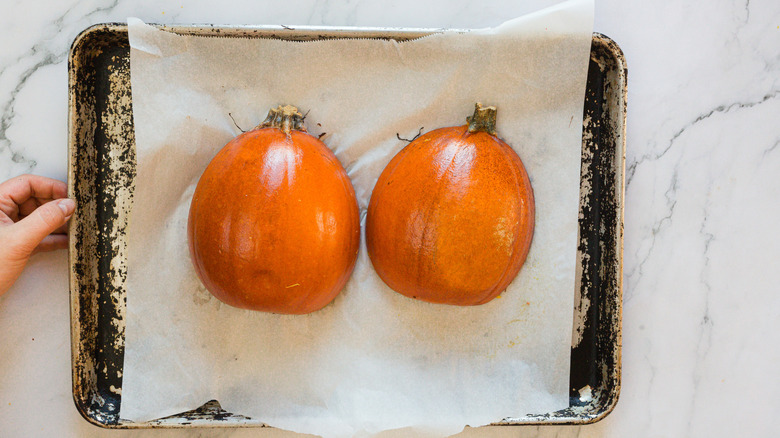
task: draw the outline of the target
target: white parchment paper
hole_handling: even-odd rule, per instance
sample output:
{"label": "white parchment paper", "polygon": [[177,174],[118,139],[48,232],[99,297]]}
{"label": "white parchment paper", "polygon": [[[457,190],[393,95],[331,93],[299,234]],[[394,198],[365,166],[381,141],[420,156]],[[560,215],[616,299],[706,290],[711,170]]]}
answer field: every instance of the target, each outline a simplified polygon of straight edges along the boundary
{"label": "white parchment paper", "polygon": [[[141,421],[179,413],[217,398],[229,412],[247,415],[283,429],[336,437],[412,426],[442,434],[526,414],[551,412],[567,406],[576,251],[582,112],[592,28],[593,0],[571,0],[491,29],[461,33],[443,33],[408,42],[350,39],[300,43],[269,39],[182,37],[129,19],[132,92],[137,154],[137,177],[128,233],[126,340],[121,418]],[[498,107],[498,134],[515,148],[529,172],[536,198],[536,230],[529,256],[518,277],[499,298],[477,308],[434,305],[406,298],[386,287],[373,270],[363,243],[352,278],[336,300],[321,311],[303,316],[274,315],[231,308],[212,297],[199,282],[188,257],[186,225],[190,199],[200,175],[216,152],[239,132],[229,114],[246,130],[256,125],[272,106],[289,102],[308,114],[305,125],[331,148],[349,172],[364,216],[374,183],[389,160],[406,145],[395,136],[411,138],[419,131],[463,124],[477,101]]]}

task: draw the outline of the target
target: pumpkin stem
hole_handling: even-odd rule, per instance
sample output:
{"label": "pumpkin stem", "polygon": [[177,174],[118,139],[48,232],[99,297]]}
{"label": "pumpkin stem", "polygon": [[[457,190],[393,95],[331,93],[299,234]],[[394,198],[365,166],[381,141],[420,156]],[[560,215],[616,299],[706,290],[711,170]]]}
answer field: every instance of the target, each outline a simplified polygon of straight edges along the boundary
{"label": "pumpkin stem", "polygon": [[494,136],[496,135],[496,115],[497,111],[495,106],[489,106],[483,107],[481,103],[476,103],[473,115],[467,118],[468,126],[468,132],[472,133],[479,132],[485,132]]}
{"label": "pumpkin stem", "polygon": [[295,130],[305,132],[307,131],[303,123],[304,117],[295,106],[289,105],[280,105],[276,108],[271,108],[265,120],[259,125],[255,129],[270,127],[274,127],[279,129],[287,135],[290,135],[291,130]]}

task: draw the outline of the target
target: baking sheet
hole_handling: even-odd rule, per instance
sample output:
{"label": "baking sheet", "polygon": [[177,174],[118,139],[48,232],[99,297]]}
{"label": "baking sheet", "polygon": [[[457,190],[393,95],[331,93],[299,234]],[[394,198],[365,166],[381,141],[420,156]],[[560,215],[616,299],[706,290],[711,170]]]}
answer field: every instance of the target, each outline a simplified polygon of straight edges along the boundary
{"label": "baking sheet", "polygon": [[[279,62],[290,60],[291,44],[311,61],[310,49],[323,57],[323,43],[288,43],[266,40],[273,45],[284,45],[285,57],[261,57],[272,71],[250,71],[245,79],[224,72],[225,59],[186,63],[188,69],[178,70],[165,61],[155,70],[146,66],[143,74],[157,74],[158,88],[149,102],[137,94],[141,89],[133,75],[134,106],[152,104],[146,120],[135,110],[139,169],[130,232],[127,344],[121,417],[133,419],[133,395],[167,394],[176,400],[141,400],[140,405],[152,417],[189,409],[211,398],[218,398],[228,410],[270,419],[270,424],[301,430],[349,434],[357,430],[378,430],[415,424],[449,428],[480,424],[525,412],[546,412],[568,406],[568,355],[555,359],[566,367],[549,383],[541,375],[538,351],[550,351],[549,336],[557,337],[567,354],[570,344],[580,140],[580,120],[591,28],[584,29],[579,98],[572,112],[559,107],[572,93],[558,76],[537,81],[526,50],[548,49],[545,66],[574,82],[578,73],[564,62],[568,41],[554,38],[517,42],[493,31],[463,35],[442,35],[400,45],[390,41],[359,41],[366,44],[379,44],[417,78],[424,76],[429,63],[415,64],[414,56],[399,56],[405,45],[423,46],[437,39],[474,36],[498,54],[507,55],[491,45],[496,39],[511,46],[512,72],[526,73],[515,88],[508,80],[506,70],[497,68],[465,91],[454,81],[442,81],[441,71],[427,72],[433,98],[416,94],[408,82],[390,82],[381,76],[361,94],[350,94],[366,104],[357,108],[336,105],[339,87],[358,83],[342,76],[322,75],[331,82],[319,88],[312,77],[305,77],[306,86],[280,87]],[[548,226],[539,228],[525,269],[502,298],[487,305],[465,309],[430,305],[408,300],[386,289],[374,274],[363,250],[349,286],[329,308],[306,317],[264,315],[223,307],[200,287],[189,266],[183,232],[189,197],[199,172],[216,150],[237,133],[226,113],[233,112],[239,124],[250,126],[281,99],[312,110],[307,118],[333,134],[324,138],[348,169],[364,210],[374,181],[392,155],[404,145],[395,139],[395,132],[413,134],[421,126],[440,127],[459,123],[471,110],[475,93],[499,104],[499,133],[512,144],[545,144],[542,152],[517,148],[527,166],[536,190],[538,217]],[[574,198],[558,218],[551,212],[556,205],[566,205],[566,193],[545,192],[545,179],[559,176],[558,171],[568,179]],[[570,254],[549,255],[560,248],[538,248],[537,242],[567,242],[553,225],[560,218],[572,220]],[[562,399],[523,410],[529,394],[545,394],[527,386],[541,383],[546,391],[560,383]],[[194,52],[194,44],[187,41],[171,52],[143,46],[152,61],[175,59],[180,63]],[[218,80],[205,86],[212,94],[193,93],[193,72],[204,76],[213,65],[220,66]],[[556,335],[552,329],[537,336],[526,328],[556,320],[556,309],[569,328]],[[227,376],[249,376],[242,366],[259,367],[260,380],[228,385]],[[565,162],[549,160],[565,142],[572,157],[568,175]],[[487,414],[467,406],[446,406],[439,402],[453,398],[489,408]],[[259,393],[269,401],[254,413],[231,399],[256,403]],[[264,333],[265,339],[255,336],[252,343],[234,340],[232,332]],[[556,276],[541,278],[532,275],[540,265],[556,267]],[[538,130],[538,122],[546,122],[566,134],[557,136]],[[531,99],[534,89],[547,85],[553,98]],[[564,290],[564,301],[543,310],[553,292]],[[258,98],[253,86],[285,96]],[[381,119],[383,131],[366,128],[370,118]],[[144,333],[136,331],[136,317],[151,323]],[[560,26],[565,8],[547,13]],[[373,161],[362,162],[366,144],[372,145]],[[133,356],[152,366],[133,371]],[[200,388],[183,385],[173,377],[204,383]],[[143,202],[155,212],[134,218]],[[153,37],[183,42],[183,38],[155,32]],[[199,38],[197,44],[214,44],[232,41]],[[497,406],[495,400],[502,395],[511,400],[509,406]],[[500,83],[510,90],[486,90],[485,85]],[[144,150],[149,144],[163,144],[162,152]],[[331,41],[355,49],[358,41]],[[375,337],[366,336],[366,327],[379,327]],[[330,430],[321,415],[334,415]],[[243,109],[245,119],[231,109],[231,105]],[[231,57],[231,52],[221,47],[219,56]],[[519,114],[523,123],[512,123],[512,115]],[[300,375],[278,375],[296,368]],[[435,405],[436,412],[414,412]],[[175,80],[185,83],[182,96]],[[227,108],[216,99],[232,100]],[[330,89],[332,96],[313,93]],[[366,114],[366,107],[377,108],[376,113]],[[460,74],[473,70],[462,64]],[[332,58],[322,69],[333,69]],[[132,233],[140,225],[147,233]],[[432,419],[443,419],[443,424],[430,424]],[[147,127],[154,142],[144,137]],[[296,400],[315,400],[295,405]]]}
{"label": "baking sheet", "polygon": [[[130,50],[126,23],[106,23],[90,26],[77,36],[69,54],[69,194],[80,205],[70,223],[71,319],[73,394],[76,408],[86,421],[104,428],[146,428],[255,427],[264,425],[261,421],[229,413],[213,400],[194,410],[142,423],[119,419],[124,351],[127,208],[135,175],[135,144],[130,93]],[[588,424],[605,418],[615,407],[621,387],[622,230],[623,219],[627,67],[620,46],[605,35],[594,33],[583,117],[582,165],[578,260],[583,270],[575,296],[575,336],[572,344],[569,407],[560,411],[507,418],[493,424],[512,425]],[[240,37],[268,37],[305,41],[336,37],[389,38],[401,41],[436,33],[433,29],[395,29],[308,27],[291,31],[281,26],[185,26],[165,26],[177,34]],[[591,399],[582,398],[579,392],[590,387]]]}

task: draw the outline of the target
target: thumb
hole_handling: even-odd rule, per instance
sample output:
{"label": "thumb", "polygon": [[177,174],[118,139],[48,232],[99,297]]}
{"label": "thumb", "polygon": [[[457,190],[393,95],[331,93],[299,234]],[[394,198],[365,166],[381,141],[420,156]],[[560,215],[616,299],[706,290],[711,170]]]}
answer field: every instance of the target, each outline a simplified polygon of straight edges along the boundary
{"label": "thumb", "polygon": [[68,198],[51,201],[37,208],[29,215],[15,224],[14,226],[18,241],[23,247],[31,252],[44,238],[62,226],[73,213],[76,206],[74,201]]}

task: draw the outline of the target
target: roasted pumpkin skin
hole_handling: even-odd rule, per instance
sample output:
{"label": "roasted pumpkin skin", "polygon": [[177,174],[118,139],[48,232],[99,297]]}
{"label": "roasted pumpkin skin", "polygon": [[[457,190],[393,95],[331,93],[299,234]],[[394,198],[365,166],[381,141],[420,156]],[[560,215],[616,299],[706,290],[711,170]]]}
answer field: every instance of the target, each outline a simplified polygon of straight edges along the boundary
{"label": "roasted pumpkin skin", "polygon": [[216,298],[234,307],[282,314],[306,314],[319,309],[331,302],[344,286],[354,268],[360,241],[359,214],[354,191],[346,172],[336,157],[321,141],[305,132],[300,114],[293,106],[284,110],[296,116],[269,115],[266,125],[244,133],[232,140],[215,156],[202,175],[193,196],[189,214],[188,229],[190,252],[196,271],[206,287]]}
{"label": "roasted pumpkin skin", "polygon": [[366,242],[369,256],[377,273],[390,288],[406,296],[428,302],[466,306],[484,304],[503,292],[520,270],[529,252],[533,234],[535,215],[534,196],[528,175],[521,160],[511,147],[495,135],[495,108],[492,108],[492,123],[478,104],[476,110],[468,125],[438,129],[427,133],[410,143],[392,159],[378,179],[369,204],[366,221]]}

